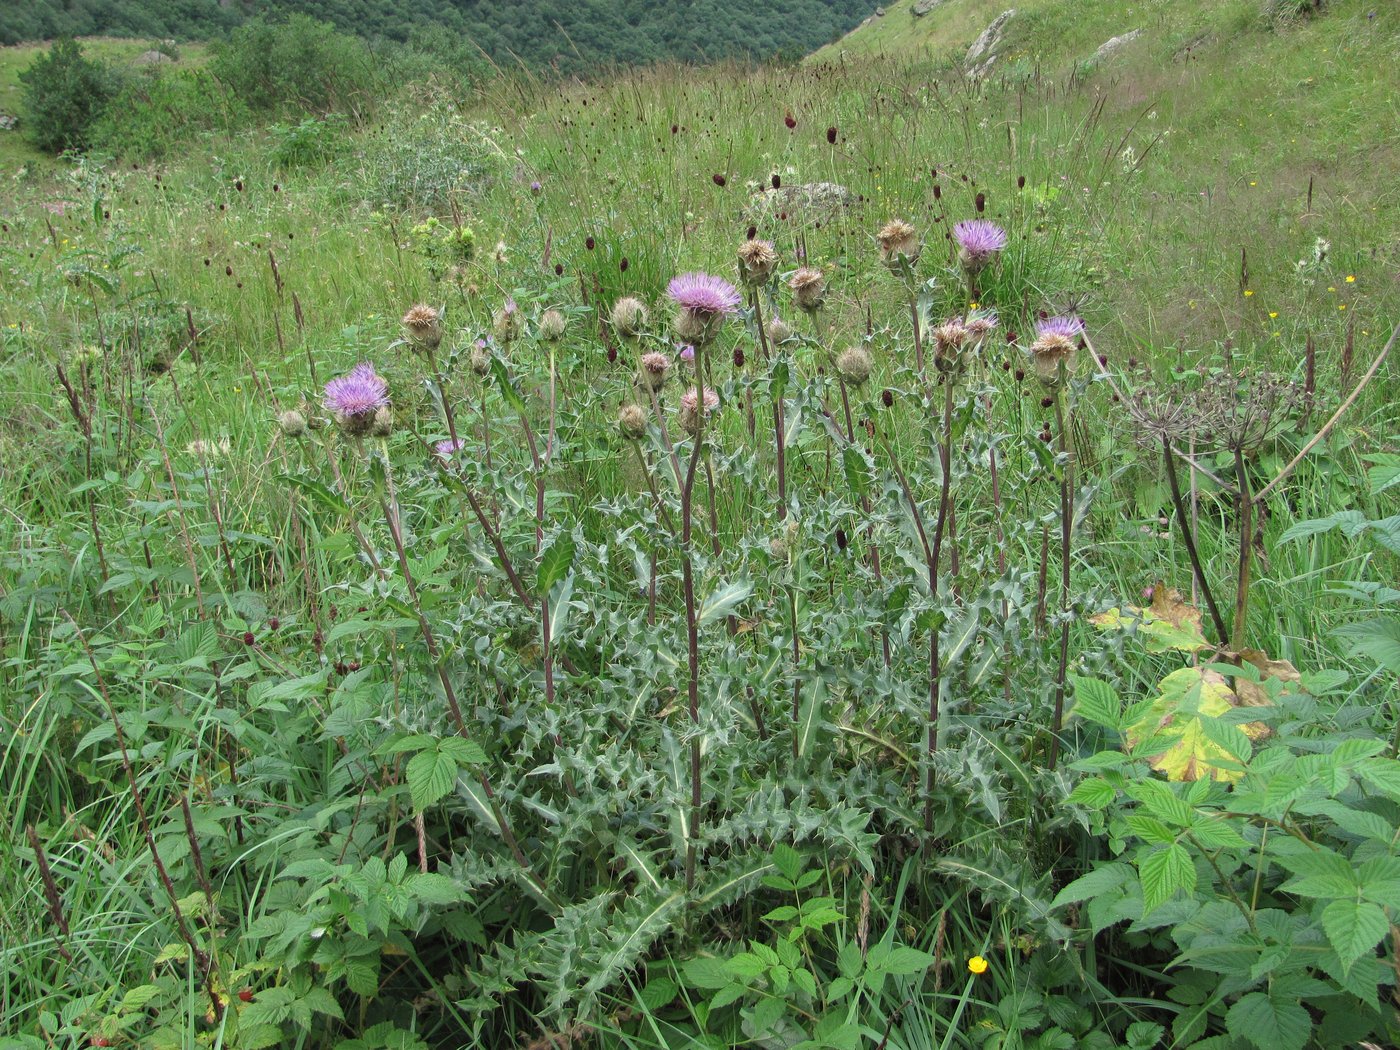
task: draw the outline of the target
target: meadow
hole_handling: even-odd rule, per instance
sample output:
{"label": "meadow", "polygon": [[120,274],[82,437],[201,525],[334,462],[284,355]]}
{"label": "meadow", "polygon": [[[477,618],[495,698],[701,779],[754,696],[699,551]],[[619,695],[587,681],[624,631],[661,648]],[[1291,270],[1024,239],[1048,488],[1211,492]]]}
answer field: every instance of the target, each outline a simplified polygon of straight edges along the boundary
{"label": "meadow", "polygon": [[[564,82],[506,73],[472,85],[426,74],[358,111],[288,113],[251,127],[198,130],[161,162],[92,154],[55,161],[0,142],[0,494],[0,1047],[379,1047],[1176,1048],[1281,1050],[1395,1044],[1400,814],[1400,438],[1393,344],[1400,307],[1399,12],[1338,0],[1314,18],[1264,19],[1257,2],[1105,4],[1094,22],[1065,0],[1029,3],[991,77],[968,78],[958,60],[999,5],[951,0],[902,45],[890,27],[905,5],[799,65],[659,66]],[[1086,60],[1131,18],[1149,28],[1118,58]]]}

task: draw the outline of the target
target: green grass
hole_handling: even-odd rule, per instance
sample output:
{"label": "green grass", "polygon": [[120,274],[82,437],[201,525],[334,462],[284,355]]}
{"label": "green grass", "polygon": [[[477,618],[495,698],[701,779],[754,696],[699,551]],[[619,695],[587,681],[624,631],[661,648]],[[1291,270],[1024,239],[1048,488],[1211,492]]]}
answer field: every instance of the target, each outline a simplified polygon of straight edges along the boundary
{"label": "green grass", "polygon": [[[839,46],[796,68],[653,68],[586,84],[501,79],[462,99],[440,85],[410,85],[322,162],[282,169],[270,160],[285,129],[205,137],[162,165],[38,162],[11,136],[0,194],[0,551],[0,796],[10,813],[0,871],[0,1026],[33,1031],[42,1010],[74,1011],[73,1033],[161,969],[152,957],[176,939],[109,742],[77,743],[107,715],[67,616],[84,628],[119,702],[182,893],[194,893],[177,796],[192,796],[220,883],[227,989],[282,987],[315,934],[275,959],[234,935],[302,908],[281,868],[292,860],[417,856],[398,758],[374,750],[390,731],[439,734],[446,720],[398,574],[378,583],[348,526],[358,516],[387,565],[396,564],[367,457],[343,455],[354,512],[294,475],[330,485],[320,439],[295,444],[277,432],[277,412],[304,402],[314,416],[323,381],[369,359],[389,378],[399,427],[387,444],[432,618],[452,640],[473,725],[507,775],[506,800],[569,902],[668,879],[679,773],[686,683],[677,546],[652,514],[645,477],[613,433],[617,404],[632,397],[633,354],[597,321],[625,293],[653,306],[655,346],[668,346],[666,280],[691,268],[726,273],[751,221],[793,267],[800,250],[829,273],[832,291],[817,330],[779,295],[771,306],[818,339],[795,350],[789,402],[805,407],[786,462],[801,511],[795,537],[776,521],[766,365],[738,323],[718,345],[726,404],[719,426],[713,518],[725,549],[700,567],[702,592],[742,574],[756,589],[731,637],[718,619],[707,627],[707,676],[744,668],[773,720],[786,719],[789,614],[802,622],[798,661],[832,690],[821,755],[820,790],[785,780],[787,745],[755,747],[740,687],[715,698],[734,724],[706,727],[711,790],[746,807],[755,783],[772,791],[733,819],[836,826],[806,796],[874,801],[884,835],[879,874],[916,883],[906,915],[879,884],[875,916],[908,943],[940,953],[944,919],[955,980],[909,1006],[874,996],[870,1024],[898,1023],[909,1045],[962,1045],[1046,963],[1041,931],[988,889],[905,861],[919,742],[924,626],[896,639],[894,674],[880,667],[872,628],[887,593],[835,539],[879,535],[889,577],[918,585],[920,558],[901,489],[884,471],[862,511],[821,417],[841,415],[825,354],[868,341],[877,370],[853,408],[889,427],[876,461],[899,457],[931,515],[939,476],[917,388],[905,291],[877,262],[873,234],[894,215],[920,227],[932,321],[969,305],[943,231],[984,204],[1012,239],[978,296],[1026,341],[1036,312],[1075,300],[1116,376],[1195,401],[1219,381],[1192,379],[1196,365],[1303,377],[1305,342],[1316,344],[1319,405],[1250,463],[1268,478],[1347,394],[1400,317],[1393,230],[1400,228],[1400,12],[1342,0],[1313,22],[1272,28],[1253,2],[1124,4],[1024,3],[992,81],[972,86],[951,65],[1000,5],[953,0],[916,23],[902,1]],[[1031,624],[1042,531],[1057,516],[1056,466],[1034,435],[1051,420],[1040,389],[1012,378],[1021,352],[998,345],[973,378],[957,503],[968,601],[999,574],[993,552],[1005,543],[1016,619],[1002,684],[958,685],[951,761],[986,762],[946,777],[947,851],[1034,843],[1007,863],[1046,888],[1061,863],[1080,871],[1108,848],[1054,812],[1068,783],[1041,768],[1054,644]],[[1351,678],[1314,711],[1306,732],[1365,736],[1384,731],[1395,686],[1329,633],[1362,613],[1341,585],[1394,579],[1394,553],[1336,532],[1283,544],[1290,525],[1351,508],[1374,520],[1394,513],[1394,493],[1369,495],[1365,456],[1397,451],[1394,360],[1268,507],[1251,617],[1253,643],[1307,672],[1340,667]],[[560,449],[548,468],[548,527],[578,526],[582,565],[573,614],[582,671],[559,675],[567,703],[545,712],[535,619],[515,609],[491,550],[416,442],[446,437],[424,360],[395,343],[408,304],[447,304],[449,367],[463,430],[495,434],[495,466],[468,465],[534,586],[534,472],[511,400],[467,369],[471,346],[509,295],[531,316],[560,306],[572,324],[563,344],[517,343],[507,357],[536,425],[557,396]],[[1161,584],[1192,589],[1154,454],[1101,383],[1079,394],[1078,475],[1093,494],[1074,547],[1073,672],[1106,676],[1136,699],[1181,661],[1106,642],[1081,617]],[[553,918],[514,883],[478,871],[495,848],[466,801],[426,832],[435,864],[460,863],[496,945],[548,933]],[[460,986],[435,983],[500,961],[485,947],[447,946],[438,928],[384,956],[385,999],[418,1000],[443,1046],[461,1039]],[[822,221],[748,215],[750,197],[776,174],[785,186],[838,181],[858,202]],[[1236,512],[1215,485],[1199,479],[1201,554],[1223,600],[1232,598]],[[76,966],[63,968],[21,823],[39,827],[73,919]],[[413,227],[430,215],[474,228],[476,256],[437,281]],[[1120,940],[1112,951],[1142,964],[1101,1013],[1133,1012],[1168,982],[1162,945]],[[53,366],[80,380],[88,350],[100,434],[91,461]],[[177,1031],[199,1028],[207,1005],[191,965],[159,1015]],[[768,935],[746,901],[702,921],[713,938]],[[543,1013],[535,975],[493,1035],[514,1040]],[[648,622],[633,570],[654,551],[663,566],[658,626]],[[556,745],[592,795],[590,811],[551,786]],[[641,864],[598,844],[638,820],[649,824]],[[1141,25],[1147,34],[1099,69],[1080,64],[1105,38]],[[673,1012],[618,1041],[660,1047],[690,1019]],[[831,891],[854,913],[861,891],[853,860],[840,855]],[[982,442],[1000,442],[1003,513],[981,468]],[[644,444],[667,501],[675,488],[655,434]],[[32,53],[0,51],[0,99]],[[1321,237],[1332,247],[1307,284],[1294,271]],[[993,957],[997,974],[967,982],[962,959]],[[144,49],[129,40],[91,45],[114,60]],[[708,491],[696,534],[710,538]]]}

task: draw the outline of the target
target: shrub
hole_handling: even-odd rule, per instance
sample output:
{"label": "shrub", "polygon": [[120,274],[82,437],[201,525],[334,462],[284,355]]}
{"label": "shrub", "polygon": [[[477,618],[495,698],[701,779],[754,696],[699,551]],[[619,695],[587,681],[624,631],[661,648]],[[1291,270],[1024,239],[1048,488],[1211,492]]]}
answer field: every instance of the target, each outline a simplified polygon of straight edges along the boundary
{"label": "shrub", "polygon": [[295,125],[274,124],[268,129],[274,141],[270,159],[282,169],[323,164],[340,152],[347,121],[341,114],[329,114],[322,119],[310,115]]}
{"label": "shrub", "polygon": [[364,41],[338,32],[330,25],[298,14],[281,21],[256,18],[237,29],[228,40],[215,46],[209,68],[215,77],[251,110],[264,113],[305,112],[320,114],[342,111],[357,119],[364,115],[378,90],[385,86],[377,64]]}
{"label": "shrub", "polygon": [[116,77],[108,68],[84,56],[80,45],[70,39],[60,39],[18,76],[22,84],[27,131],[33,144],[41,151],[55,153],[70,149],[81,150],[88,146],[92,127],[117,89]]}
{"label": "shrub", "polygon": [[148,161],[168,156],[187,146],[194,135],[234,127],[247,118],[246,107],[204,71],[183,70],[172,72],[154,72],[134,78],[125,85],[95,123],[91,133],[92,143],[113,154],[132,160]]}

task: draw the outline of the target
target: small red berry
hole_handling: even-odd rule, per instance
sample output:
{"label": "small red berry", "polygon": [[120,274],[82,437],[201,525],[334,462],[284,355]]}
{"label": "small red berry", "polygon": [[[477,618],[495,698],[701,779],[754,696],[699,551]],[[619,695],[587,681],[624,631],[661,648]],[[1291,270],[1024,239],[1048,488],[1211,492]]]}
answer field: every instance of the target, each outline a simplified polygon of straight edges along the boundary
{"label": "small red berry", "polygon": [[712,180],[716,186],[723,188],[727,183],[727,178],[722,174],[716,173],[712,176]]}
{"label": "small red berry", "polygon": [[795,117],[789,112],[785,115],[784,122],[786,126],[789,130],[795,129],[797,123]]}
{"label": "small red berry", "polygon": [[244,633],[243,640],[245,646],[253,646],[255,643],[255,635],[250,631]]}

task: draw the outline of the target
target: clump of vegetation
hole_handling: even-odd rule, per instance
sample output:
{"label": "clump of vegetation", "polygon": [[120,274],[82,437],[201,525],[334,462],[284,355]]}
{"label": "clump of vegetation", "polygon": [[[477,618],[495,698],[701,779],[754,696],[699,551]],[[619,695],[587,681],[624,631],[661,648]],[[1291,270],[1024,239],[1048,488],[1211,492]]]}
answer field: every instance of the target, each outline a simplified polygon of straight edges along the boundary
{"label": "clump of vegetation", "polygon": [[108,103],[119,90],[119,83],[112,71],[85,56],[81,46],[71,39],[60,39],[19,75],[23,90],[25,132],[37,149],[47,153],[85,149],[90,143],[93,129]]}

